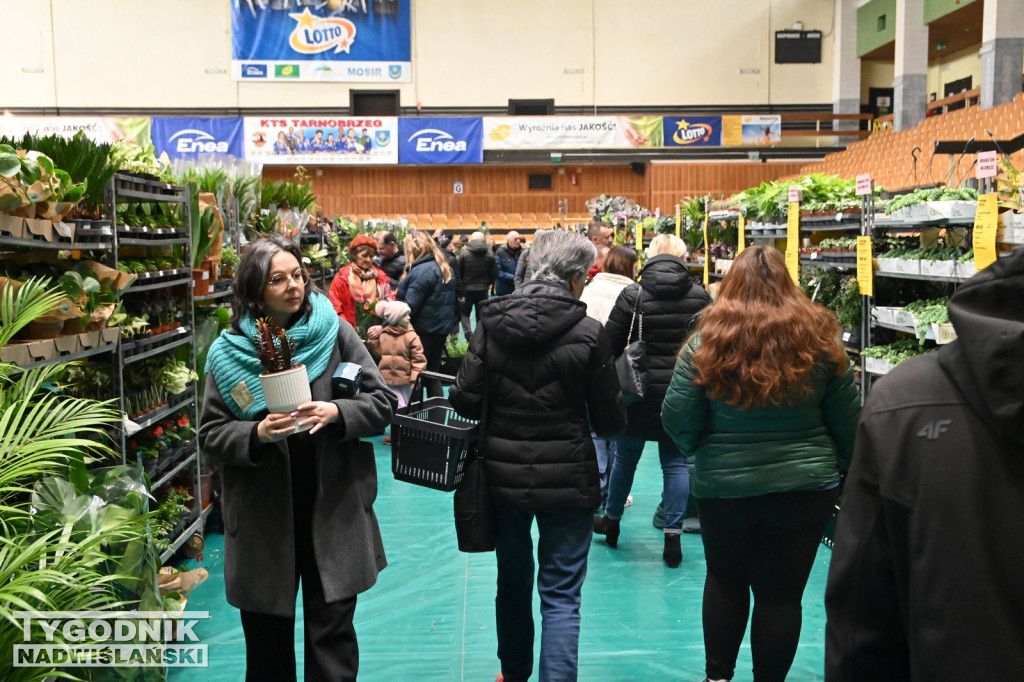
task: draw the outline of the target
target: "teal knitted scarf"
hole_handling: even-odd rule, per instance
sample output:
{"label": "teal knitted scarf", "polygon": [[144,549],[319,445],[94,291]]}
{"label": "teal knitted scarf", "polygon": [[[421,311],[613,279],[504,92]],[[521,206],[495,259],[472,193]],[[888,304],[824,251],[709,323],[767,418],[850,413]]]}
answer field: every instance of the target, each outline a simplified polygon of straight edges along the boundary
{"label": "teal knitted scarf", "polygon": [[[256,319],[247,313],[240,320],[241,335],[225,330],[212,344],[207,357],[206,372],[211,374],[224,401],[233,414],[243,420],[253,420],[257,414],[267,408],[259,376],[264,370],[258,358],[253,340],[257,330]],[[296,342],[296,351],[292,363],[305,365],[310,382],[319,377],[327,368],[339,332],[339,319],[327,296],[314,292],[310,297],[312,312],[301,317],[286,333]],[[243,408],[238,403],[231,392],[243,383],[254,400]]]}

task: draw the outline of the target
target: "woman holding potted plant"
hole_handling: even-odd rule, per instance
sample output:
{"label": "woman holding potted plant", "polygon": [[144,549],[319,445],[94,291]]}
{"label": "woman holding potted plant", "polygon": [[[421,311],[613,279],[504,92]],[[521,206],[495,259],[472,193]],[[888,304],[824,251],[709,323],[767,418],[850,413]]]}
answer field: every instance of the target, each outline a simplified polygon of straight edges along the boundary
{"label": "woman holding potted plant", "polygon": [[329,297],[338,316],[346,320],[359,332],[361,336],[365,336],[373,306],[379,301],[392,300],[394,296],[386,273],[373,264],[373,260],[377,253],[377,242],[369,235],[362,234],[355,237],[349,246],[350,262],[341,268],[333,279],[329,292]]}
{"label": "woman holding potted plant", "polygon": [[[330,302],[310,282],[297,247],[290,241],[274,237],[257,241],[243,256],[235,276],[232,324],[211,346],[206,366],[214,381],[207,381],[199,439],[201,449],[222,462],[226,592],[229,603],[239,608],[246,641],[247,680],[295,680],[294,605],[300,581],[303,589],[306,679],[355,680],[358,668],[358,650],[353,622],[357,594],[371,587],[386,562],[377,521],[371,506],[376,496],[376,472],[372,447],[358,439],[380,433],[389,424],[395,401],[353,328],[340,322]],[[288,412],[268,412],[260,378],[264,368],[256,353],[258,344],[266,351],[266,336],[257,337],[257,321],[283,329],[293,365],[304,365],[312,399]],[[333,399],[331,377],[342,361],[362,365],[363,386],[355,398]]]}
{"label": "woman holding potted plant", "polygon": [[[839,324],[831,311],[810,301],[790,278],[781,252],[773,247],[753,246],[740,253],[723,281],[715,302],[703,312],[693,335],[680,352],[661,411],[664,428],[683,454],[695,456],[694,492],[697,499],[707,570],[702,613],[706,654],[706,676],[712,681],[732,678],[737,655],[750,617],[754,679],[784,681],[795,656],[801,624],[801,598],[825,527],[834,510],[841,473],[849,467],[861,399],[840,340]],[[755,598],[752,616],[749,605],[751,590]]]}

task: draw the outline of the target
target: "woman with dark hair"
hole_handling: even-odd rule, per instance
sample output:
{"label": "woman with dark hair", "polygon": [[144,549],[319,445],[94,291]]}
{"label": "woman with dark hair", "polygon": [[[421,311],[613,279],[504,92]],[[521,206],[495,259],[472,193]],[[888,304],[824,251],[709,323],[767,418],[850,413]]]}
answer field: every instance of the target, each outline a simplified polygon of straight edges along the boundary
{"label": "woman with dark hair", "polygon": [[[226,597],[240,611],[246,646],[246,680],[295,680],[295,600],[301,582],[305,631],[305,680],[355,680],[358,669],[358,648],[353,622],[357,594],[371,588],[386,563],[379,527],[372,506],[378,489],[373,448],[358,439],[382,433],[391,418],[395,400],[352,327],[340,323],[329,301],[310,281],[295,243],[275,237],[256,241],[243,255],[235,274],[232,325],[211,346],[206,367],[208,377],[198,438],[201,449],[222,462]],[[306,366],[312,399],[290,414],[268,412],[259,377],[263,370],[253,342],[258,318],[270,318],[295,341],[294,362]],[[337,399],[332,395],[332,374],[342,361],[362,366],[362,387],[356,396]]]}
{"label": "woman with dark hair", "polygon": [[677,568],[682,561],[681,532],[689,491],[689,477],[685,459],[663,429],[660,417],[661,403],[669,384],[677,353],[690,329],[691,321],[711,300],[707,293],[693,282],[685,262],[686,245],[675,235],[660,234],[653,239],[647,251],[649,259],[640,273],[640,282],[622,289],[609,315],[606,327],[615,353],[620,356],[628,345],[642,336],[646,349],[643,358],[647,389],[644,399],[629,406],[627,431],[617,439],[604,516],[595,518],[594,532],[605,535],[608,546],[616,547],[620,530],[620,523],[639,461],[648,441],[656,442],[663,475],[663,501],[665,513],[663,561],[671,568]]}
{"label": "woman with dark hair", "polygon": [[394,299],[387,274],[372,262],[377,253],[377,241],[368,235],[362,234],[355,237],[349,245],[350,261],[339,270],[332,281],[329,292],[329,298],[339,316],[347,321],[364,336],[366,332],[367,322],[371,317],[369,310],[375,302]]}
{"label": "woman with dark hair", "polygon": [[[596,253],[593,245],[578,234],[562,231],[540,232],[533,241],[530,283],[511,294],[480,303],[480,319],[456,382],[449,395],[453,407],[464,417],[483,420],[484,441],[481,445],[489,490],[496,505],[495,551],[498,569],[496,607],[498,651],[504,682],[526,681],[533,672],[534,630],[532,599],[535,584],[540,596],[542,623],[540,642],[539,680],[577,680],[581,597],[592,536],[592,514],[600,499],[598,470],[590,434],[591,425],[604,436],[613,435],[625,425],[625,411],[607,337],[598,322],[587,317],[585,307],[578,300]],[[535,564],[531,529],[536,519],[539,537]]]}
{"label": "woman with dark hair", "polygon": [[731,680],[750,611],[750,591],[754,598],[750,636],[755,680],[784,681],[795,655],[801,626],[801,600],[822,533],[834,509],[841,474],[849,467],[861,399],[839,338],[840,326],[832,312],[810,301],[792,281],[780,250],[756,245],[741,252],[724,279],[715,302],[702,314],[694,333],[680,353],[662,410],[664,428],[684,454],[695,456],[695,490],[707,565],[703,610],[707,679]]}
{"label": "woman with dark hair", "polygon": [[[605,325],[617,299],[622,290],[635,282],[637,270],[638,257],[635,250],[623,245],[617,245],[608,250],[602,262],[600,271],[593,277],[582,293],[580,301],[586,305],[588,316]],[[615,442],[592,433],[596,450],[601,481],[601,510],[607,501],[609,482],[615,454]]]}
{"label": "woman with dark hair", "polygon": [[[406,237],[404,245],[409,269],[407,276],[401,281],[396,299],[408,304],[411,310],[410,321],[421,340],[427,361],[427,371],[435,372],[439,371],[442,352],[448,335],[456,325],[458,305],[455,277],[444,256],[432,237],[426,231],[418,231]],[[444,394],[439,381],[424,381],[429,397],[438,396]]]}

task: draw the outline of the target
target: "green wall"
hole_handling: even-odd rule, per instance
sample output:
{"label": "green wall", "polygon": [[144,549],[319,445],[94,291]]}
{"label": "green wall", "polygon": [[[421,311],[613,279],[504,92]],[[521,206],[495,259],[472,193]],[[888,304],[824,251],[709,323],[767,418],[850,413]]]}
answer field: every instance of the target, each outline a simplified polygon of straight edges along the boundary
{"label": "green wall", "polygon": [[[857,53],[859,57],[895,40],[896,30],[896,0],[872,0],[857,9]],[[880,31],[878,27],[879,18],[885,16],[885,28]],[[948,0],[950,5],[956,0]],[[934,0],[937,4],[939,0]]]}
{"label": "green wall", "polygon": [[924,0],[924,21],[927,25],[939,18],[940,18],[978,0]]}

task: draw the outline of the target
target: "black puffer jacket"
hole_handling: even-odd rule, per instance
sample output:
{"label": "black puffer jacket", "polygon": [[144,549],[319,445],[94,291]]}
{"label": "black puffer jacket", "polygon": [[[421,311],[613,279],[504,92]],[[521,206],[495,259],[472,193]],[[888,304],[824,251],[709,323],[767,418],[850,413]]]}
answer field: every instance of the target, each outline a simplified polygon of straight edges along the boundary
{"label": "black puffer jacket", "polygon": [[480,239],[470,241],[465,249],[457,257],[457,270],[458,292],[461,297],[468,291],[487,291],[497,276],[497,267],[494,255],[489,250],[485,241]]}
{"label": "black puffer jacket", "polygon": [[626,413],[607,336],[599,323],[586,316],[586,308],[561,286],[533,281],[512,294],[481,303],[479,324],[448,399],[461,415],[475,419],[481,416],[484,387],[488,392],[488,411],[483,448],[488,482],[495,502],[502,505],[533,510],[596,508],[600,502],[599,476],[591,429],[606,437],[623,430]]}
{"label": "black puffer jacket", "polygon": [[630,336],[633,307],[639,291],[643,290],[640,311],[643,315],[643,336],[646,346],[645,364],[648,395],[644,400],[629,406],[627,434],[649,440],[658,440],[664,436],[661,420],[661,405],[672,377],[677,354],[690,331],[692,318],[711,302],[710,296],[700,287],[695,285],[684,262],[675,256],[663,254],[651,258],[640,272],[640,283],[628,286],[620,293],[606,324],[615,356],[621,355],[628,343],[638,338],[638,324],[634,325]]}

